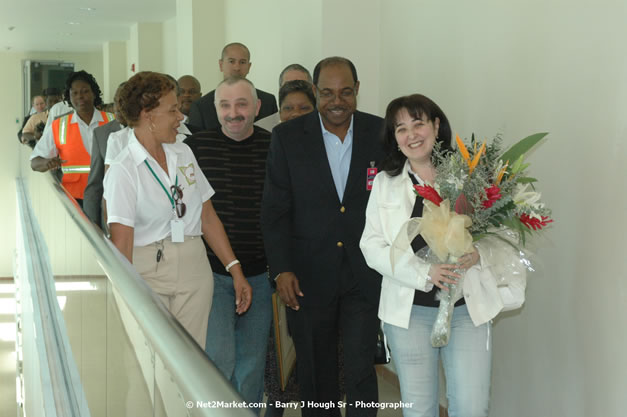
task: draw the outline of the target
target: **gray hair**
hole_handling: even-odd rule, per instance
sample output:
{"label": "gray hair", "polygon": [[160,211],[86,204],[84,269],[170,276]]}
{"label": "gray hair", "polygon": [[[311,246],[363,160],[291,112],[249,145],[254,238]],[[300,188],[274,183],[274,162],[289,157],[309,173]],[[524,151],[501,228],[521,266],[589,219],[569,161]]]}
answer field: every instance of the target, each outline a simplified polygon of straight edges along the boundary
{"label": "gray hair", "polygon": [[239,77],[228,77],[220,82],[216,87],[216,92],[214,100],[214,103],[217,103],[217,90],[223,85],[233,85],[239,82],[243,82],[249,85],[254,103],[258,100],[257,92],[255,87],[253,83],[249,80],[245,78]]}
{"label": "gray hair", "polygon": [[307,81],[312,84],[312,78],[310,72],[303,66],[299,64],[295,63],[291,64],[284,68],[280,74],[279,79],[279,86],[280,88],[283,84],[283,78],[286,72],[293,70],[299,71],[307,75]]}

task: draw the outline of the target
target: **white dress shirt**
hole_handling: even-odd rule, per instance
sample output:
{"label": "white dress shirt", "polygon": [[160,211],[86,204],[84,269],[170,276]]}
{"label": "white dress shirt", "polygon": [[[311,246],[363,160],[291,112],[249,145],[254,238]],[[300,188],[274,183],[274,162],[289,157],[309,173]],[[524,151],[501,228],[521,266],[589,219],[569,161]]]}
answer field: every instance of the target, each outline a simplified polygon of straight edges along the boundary
{"label": "white dress shirt", "polygon": [[[83,143],[87,152],[91,155],[94,129],[98,127],[104,120],[101,113],[94,107],[94,112],[91,120],[89,124],[85,123],[78,115],[75,110],[69,125],[78,123],[79,129]],[[59,154],[54,141],[54,137],[52,127],[45,129],[41,138],[33,150],[30,157],[31,160],[36,157],[51,158],[55,157]],[[49,114],[48,120],[51,120],[53,114]]]}
{"label": "white dress shirt", "polygon": [[325,147],[330,168],[340,203],[343,199],[343,195],[345,190],[347,179],[349,174],[352,155],[353,135],[353,116],[351,116],[351,121],[346,135],[343,141],[336,135],[327,130],[324,126],[321,116],[319,116],[323,137]]}
{"label": "white dress shirt", "polygon": [[150,166],[168,192],[171,186],[177,183],[183,194],[182,202],[186,205],[186,212],[181,219],[184,223],[185,236],[202,236],[201,225],[202,205],[215,193],[200,168],[190,148],[182,143],[166,144],[162,145],[166,155],[168,175],[139,142],[131,128],[128,144],[110,165],[104,180],[104,197],[106,201],[108,214],[108,223],[118,223],[134,228],[134,246],[144,246],[163,239],[171,235],[170,221],[178,217],[169,198],[144,161],[147,161]]}
{"label": "white dress shirt", "polygon": [[107,143],[104,165],[111,165],[112,163],[121,152],[128,144],[131,133],[131,129],[127,126],[120,130],[112,133],[108,136]]}

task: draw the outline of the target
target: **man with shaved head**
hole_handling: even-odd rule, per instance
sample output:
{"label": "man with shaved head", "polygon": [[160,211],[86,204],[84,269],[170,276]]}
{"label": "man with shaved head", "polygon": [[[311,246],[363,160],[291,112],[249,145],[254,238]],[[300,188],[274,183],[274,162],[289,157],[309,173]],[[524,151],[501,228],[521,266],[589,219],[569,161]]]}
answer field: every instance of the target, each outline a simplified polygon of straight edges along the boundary
{"label": "man with shaved head", "polygon": [[245,275],[253,291],[252,304],[247,312],[240,316],[236,314],[235,305],[238,295],[235,291],[232,279],[218,258],[208,248],[208,254],[214,275],[214,292],[207,333],[206,352],[220,370],[241,394],[245,401],[257,403],[262,402],[266,350],[272,317],[272,290],[267,277],[266,261],[259,220],[265,170],[265,164],[271,136],[268,131],[253,125],[262,105],[253,84],[245,78],[228,77],[219,84],[215,91],[215,111],[220,125],[216,128],[196,133],[184,141],[193,151],[200,167],[216,192],[212,202],[223,224],[234,251],[238,254]]}
{"label": "man with shaved head", "polygon": [[[251,68],[250,52],[246,46],[236,42],[228,44],[223,48],[219,64],[220,71],[224,74],[224,79],[235,77],[238,78],[246,78]],[[214,105],[215,99],[215,89],[192,104],[189,113],[189,124],[201,130],[212,130],[221,128]],[[277,112],[276,96],[258,89],[256,91],[257,96],[261,102],[261,106],[255,120],[261,119]]]}

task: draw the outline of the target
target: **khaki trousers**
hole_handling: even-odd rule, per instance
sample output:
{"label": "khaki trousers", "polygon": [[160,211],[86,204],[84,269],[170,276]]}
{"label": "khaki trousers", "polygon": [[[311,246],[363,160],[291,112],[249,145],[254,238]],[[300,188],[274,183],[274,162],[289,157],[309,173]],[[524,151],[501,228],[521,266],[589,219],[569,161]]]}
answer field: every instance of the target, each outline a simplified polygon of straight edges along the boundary
{"label": "khaki trousers", "polygon": [[[197,343],[204,349],[206,341],[207,324],[213,296],[213,274],[200,236],[185,236],[185,243],[174,243],[168,238],[143,247],[135,247],[133,251],[133,265],[154,292],[157,293],[167,308],[188,332]],[[157,255],[159,248],[163,254],[158,262]]]}

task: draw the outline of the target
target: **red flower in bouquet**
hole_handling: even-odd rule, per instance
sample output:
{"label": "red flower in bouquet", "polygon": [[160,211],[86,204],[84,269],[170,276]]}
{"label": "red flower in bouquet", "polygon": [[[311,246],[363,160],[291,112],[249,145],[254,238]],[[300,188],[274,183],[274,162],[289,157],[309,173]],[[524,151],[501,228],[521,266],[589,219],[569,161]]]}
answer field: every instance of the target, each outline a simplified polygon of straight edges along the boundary
{"label": "red flower in bouquet", "polygon": [[442,198],[434,188],[428,185],[422,186],[418,185],[414,185],[414,190],[415,188],[416,193],[425,199],[432,202],[437,206],[440,206],[440,204],[443,200]]}
{"label": "red flower in bouquet", "polygon": [[553,219],[549,219],[548,216],[541,216],[541,220],[535,217],[530,217],[525,213],[520,216],[520,220],[527,228],[535,230],[540,230],[548,224],[553,222]]}
{"label": "red flower in bouquet", "polygon": [[487,198],[482,203],[483,207],[487,209],[488,208],[493,207],[491,206],[503,196],[500,193],[500,188],[495,185],[493,185],[490,187],[485,189],[486,194]]}

